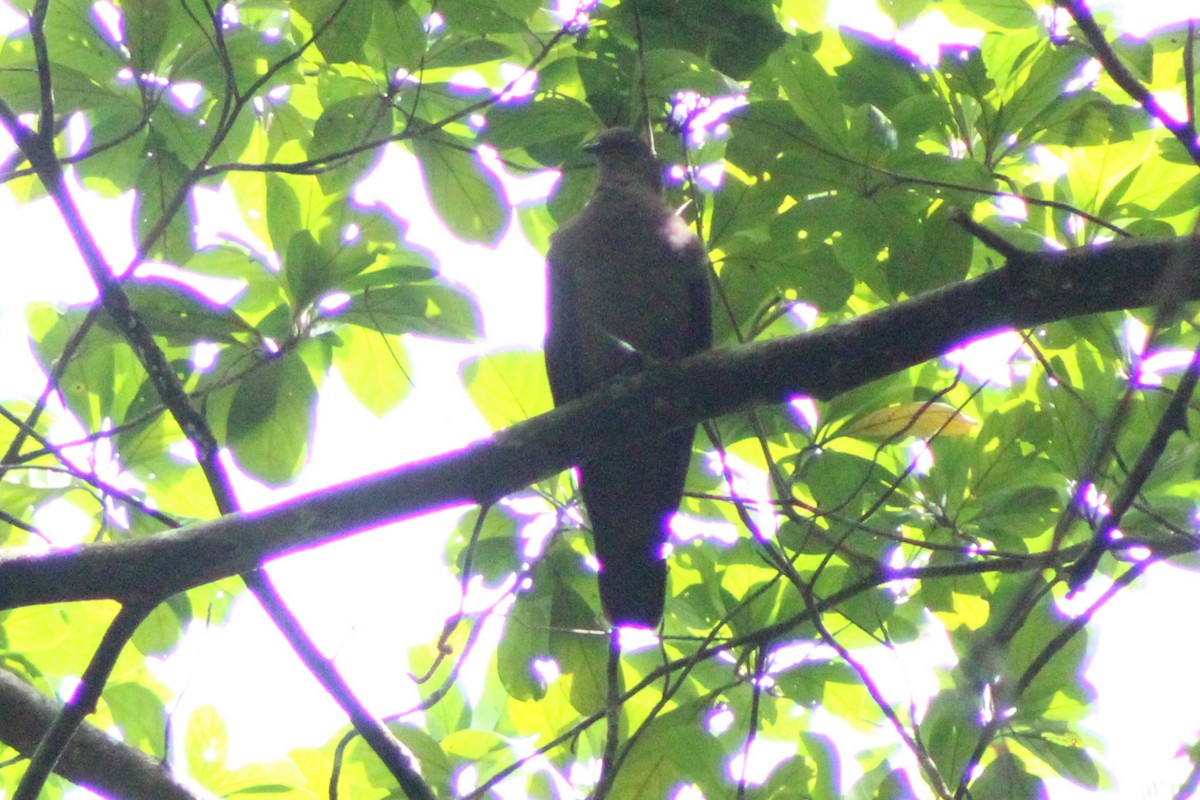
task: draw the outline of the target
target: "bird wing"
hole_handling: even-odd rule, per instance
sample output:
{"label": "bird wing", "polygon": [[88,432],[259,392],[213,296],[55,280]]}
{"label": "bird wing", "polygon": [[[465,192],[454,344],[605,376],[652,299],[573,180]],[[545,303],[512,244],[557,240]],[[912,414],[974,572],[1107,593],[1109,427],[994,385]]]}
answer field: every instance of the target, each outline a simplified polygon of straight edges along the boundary
{"label": "bird wing", "polygon": [[583,391],[579,377],[576,373],[577,358],[573,348],[579,337],[577,309],[572,277],[553,241],[547,257],[547,328],[544,349],[545,364],[554,403],[559,406],[581,395]]}
{"label": "bird wing", "polygon": [[685,357],[710,348],[713,340],[710,281],[711,267],[700,240],[696,239],[693,247],[689,247],[685,254],[689,262],[687,269],[688,278],[687,287],[691,317],[683,351]]}

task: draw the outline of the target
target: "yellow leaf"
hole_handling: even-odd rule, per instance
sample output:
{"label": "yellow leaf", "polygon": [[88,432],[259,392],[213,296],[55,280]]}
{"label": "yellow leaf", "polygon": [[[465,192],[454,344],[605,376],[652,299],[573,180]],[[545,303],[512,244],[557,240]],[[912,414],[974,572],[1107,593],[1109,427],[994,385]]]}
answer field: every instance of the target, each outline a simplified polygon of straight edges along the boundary
{"label": "yellow leaf", "polygon": [[928,438],[935,435],[948,436],[963,436],[968,434],[980,423],[952,406],[942,403],[913,402],[872,411],[851,424],[845,432],[851,435],[869,438],[886,438],[903,435]]}

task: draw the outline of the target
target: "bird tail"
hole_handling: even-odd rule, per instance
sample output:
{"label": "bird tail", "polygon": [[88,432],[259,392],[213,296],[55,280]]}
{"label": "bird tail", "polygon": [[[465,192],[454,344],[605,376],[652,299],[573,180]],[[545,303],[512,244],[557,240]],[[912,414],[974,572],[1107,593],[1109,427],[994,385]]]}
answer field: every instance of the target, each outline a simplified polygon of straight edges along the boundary
{"label": "bird tail", "polygon": [[660,553],[648,552],[626,552],[618,558],[601,559],[601,570],[598,577],[598,581],[601,604],[606,617],[614,626],[635,625],[655,629],[663,616],[666,588],[667,566]]}
{"label": "bird tail", "polygon": [[591,523],[596,553],[601,569],[598,579],[602,609],[612,625],[635,625],[656,628],[663,617],[667,570],[662,550],[669,537],[669,520],[679,507],[689,462],[694,431],[685,429],[643,439],[623,447],[616,452],[579,464],[580,489]]}

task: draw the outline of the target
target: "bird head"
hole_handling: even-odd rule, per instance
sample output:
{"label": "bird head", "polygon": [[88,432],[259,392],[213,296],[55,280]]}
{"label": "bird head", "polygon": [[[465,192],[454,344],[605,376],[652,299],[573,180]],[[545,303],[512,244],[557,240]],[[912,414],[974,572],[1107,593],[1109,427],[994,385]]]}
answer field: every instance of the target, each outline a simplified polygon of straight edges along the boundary
{"label": "bird head", "polygon": [[662,187],[661,166],[648,144],[629,128],[608,128],[582,148],[596,158],[600,173],[599,182],[601,186],[639,186],[661,192]]}

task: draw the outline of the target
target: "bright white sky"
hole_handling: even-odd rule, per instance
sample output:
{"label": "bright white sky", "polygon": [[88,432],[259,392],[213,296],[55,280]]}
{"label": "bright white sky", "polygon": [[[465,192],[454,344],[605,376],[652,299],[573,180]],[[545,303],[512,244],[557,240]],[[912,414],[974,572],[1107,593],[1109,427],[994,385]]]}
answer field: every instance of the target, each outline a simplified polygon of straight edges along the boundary
{"label": "bright white sky", "polygon": [[[270,569],[289,602],[375,712],[389,715],[415,701],[405,669],[409,644],[431,641],[457,603],[457,587],[439,570],[444,542],[460,512],[451,510],[362,535],[275,563]],[[1192,573],[1160,565],[1098,615],[1092,629],[1093,657],[1087,674],[1100,693],[1090,727],[1103,741],[1119,782],[1101,797],[1161,796],[1187,769],[1174,750],[1200,736],[1200,683],[1194,679],[1200,648],[1195,636],[1171,634],[1180,609],[1200,608],[1200,583]],[[229,724],[234,757],[247,760],[276,757],[292,746],[319,744],[344,721],[339,710],[323,695],[252,601],[242,600],[228,628],[194,630],[184,649],[163,666],[163,676],[183,692],[174,725],[179,732],[190,708],[216,703]],[[238,482],[239,499],[251,509],[427,455],[453,449],[489,432],[458,387],[457,363],[479,347],[428,343],[412,349],[415,390],[396,412],[378,420],[352,401],[334,373],[323,389],[311,462],[297,485],[272,492],[247,479]],[[437,251],[443,273],[471,285],[484,312],[489,347],[541,344],[544,264],[514,226],[496,250],[455,242],[414,188],[421,179],[414,163],[393,150],[358,193],[361,203],[386,205],[408,220],[410,241]],[[0,302],[0,352],[5,353],[6,395],[40,392],[42,379],[25,344],[24,308],[32,301],[82,302],[94,296],[64,228],[47,201],[21,207],[0,191],[0,240],[5,242],[9,268]],[[109,262],[124,266],[131,256],[130,199],[100,200],[79,194],[85,218],[96,221]],[[928,681],[928,665],[945,659],[944,650],[907,653],[895,676],[898,690],[907,684],[919,692]],[[87,521],[65,506],[40,513],[37,523],[65,543],[78,538]],[[549,190],[555,176],[541,175],[506,182],[513,200],[535,201]],[[870,0],[830,3],[846,24],[879,19]],[[1163,11],[1181,15],[1179,2],[1141,0],[1134,16],[1140,32]],[[917,49],[923,36],[959,41],[934,22],[905,42]],[[214,235],[212,219],[228,219],[211,195],[200,206],[212,213],[200,241]],[[1065,784],[1054,786],[1053,797],[1096,797]],[[876,35],[890,35],[888,28],[868,25]],[[1104,589],[1096,579],[1090,591]]]}

